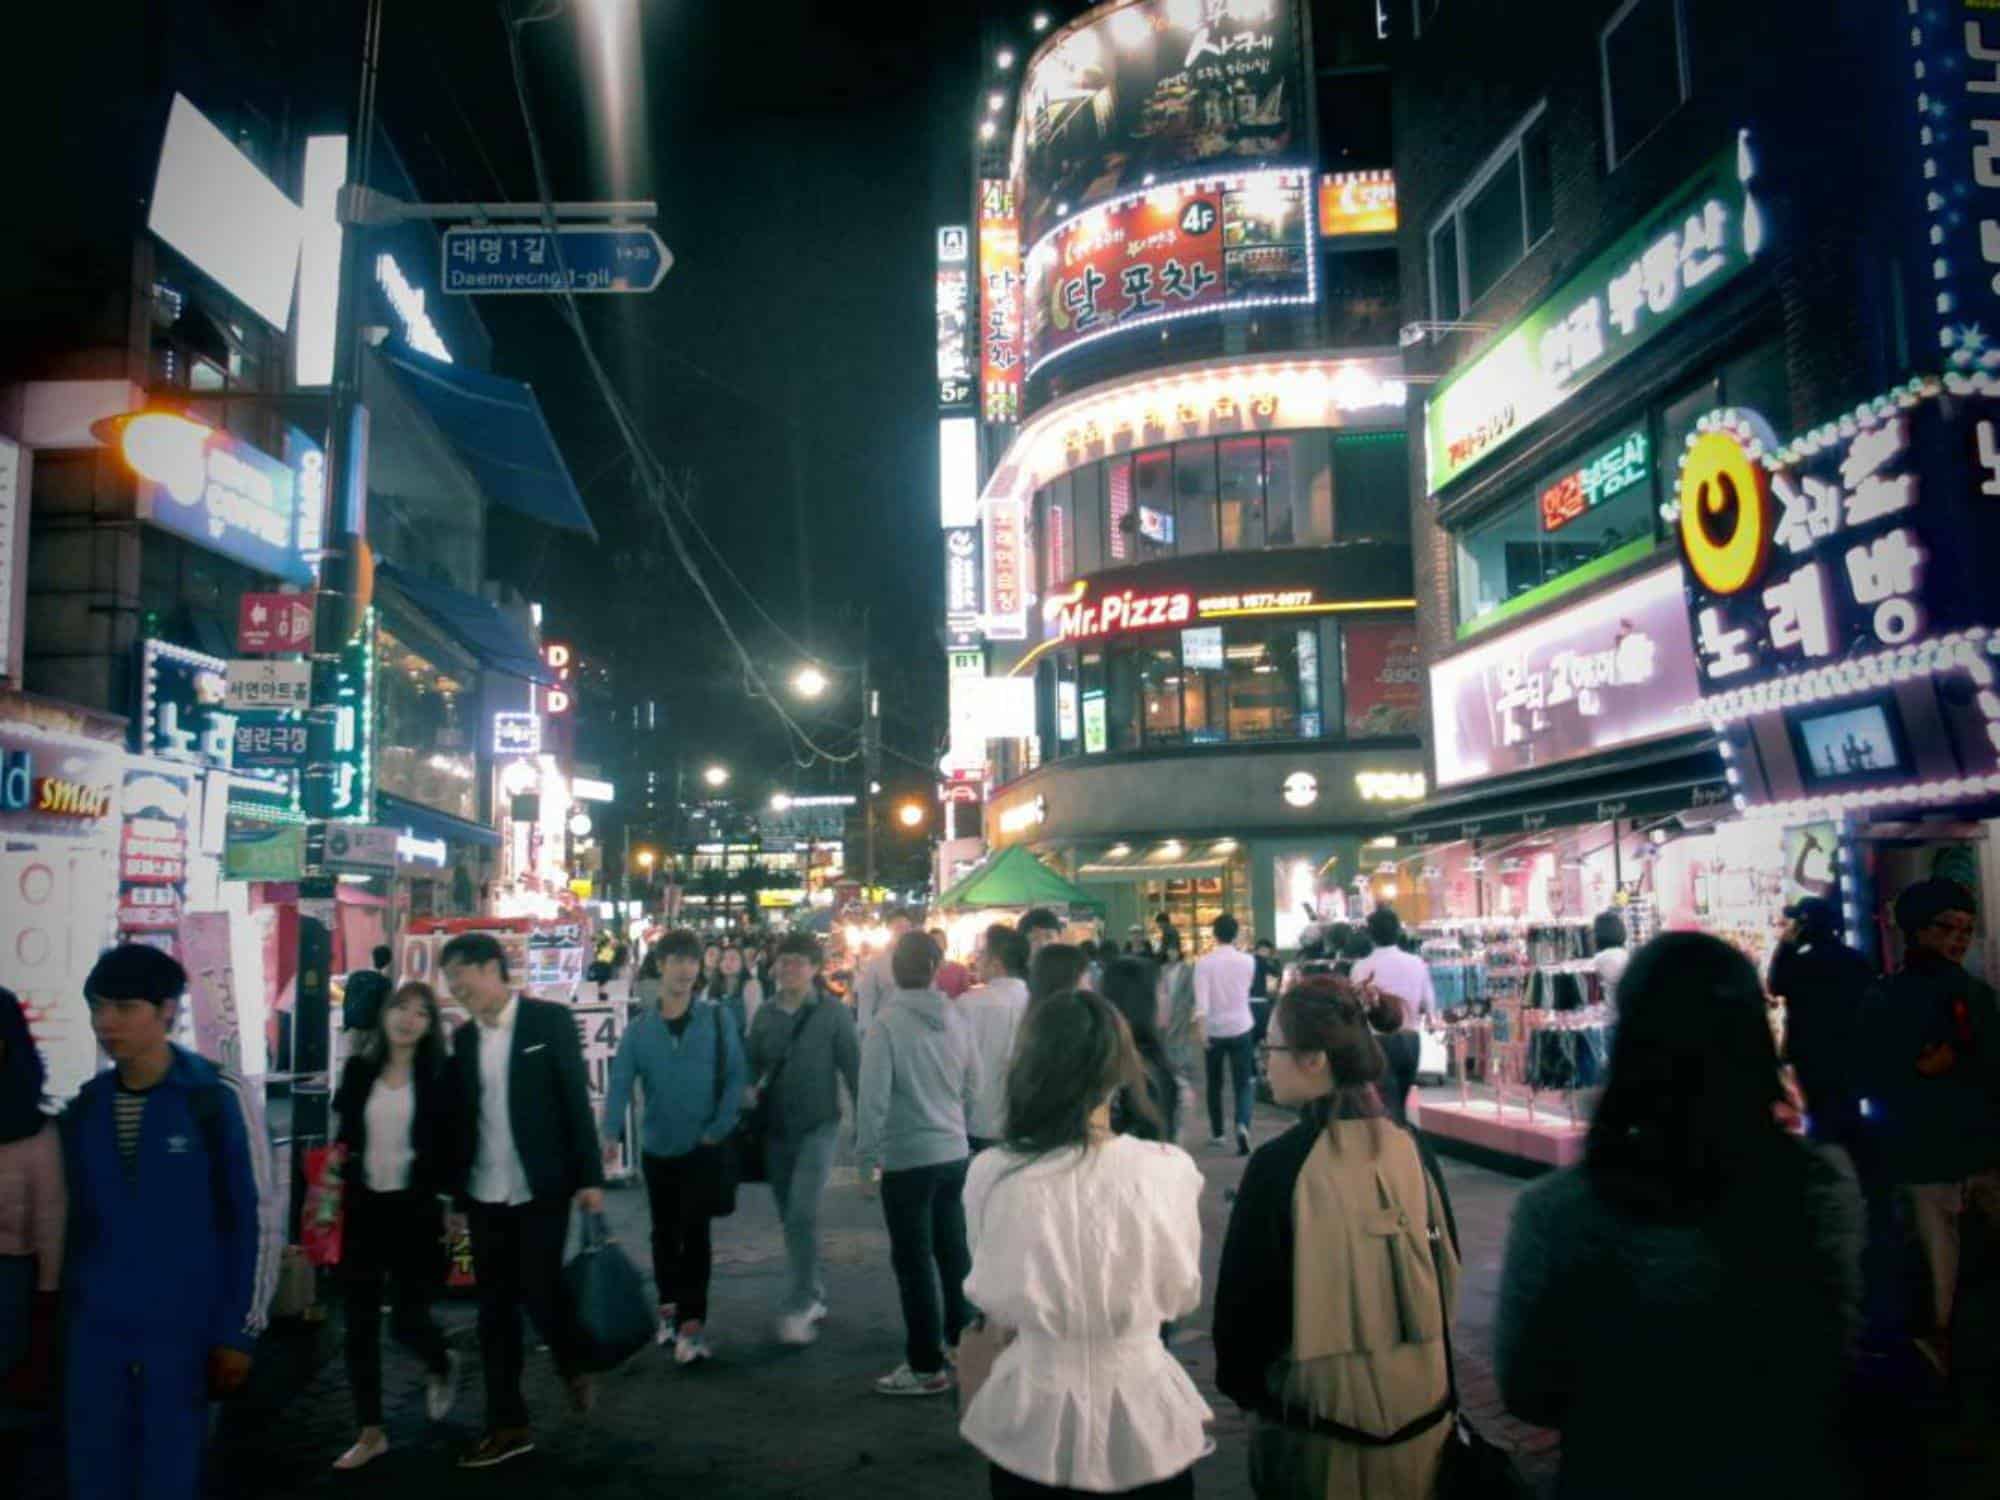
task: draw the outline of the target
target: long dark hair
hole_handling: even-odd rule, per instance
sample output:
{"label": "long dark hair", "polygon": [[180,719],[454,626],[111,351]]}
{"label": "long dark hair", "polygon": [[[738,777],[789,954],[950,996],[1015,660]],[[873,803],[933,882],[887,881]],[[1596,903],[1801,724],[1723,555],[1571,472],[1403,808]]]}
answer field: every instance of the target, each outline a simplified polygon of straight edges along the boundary
{"label": "long dark hair", "polygon": [[1029,964],[1028,985],[1031,1004],[1078,987],[1088,971],[1089,960],[1081,947],[1063,943],[1049,943],[1033,954]]}
{"label": "long dark hair", "polygon": [[24,1009],[13,991],[0,987],[0,1055],[0,1144],[36,1135],[46,1120],[42,1108],[46,1078],[45,1063],[30,1031]]}
{"label": "long dark hair", "polygon": [[412,1060],[412,1072],[431,1080],[444,1072],[447,1053],[441,1014],[436,992],[429,983],[412,979],[401,983],[378,1011],[375,1024],[362,1041],[360,1054],[379,1069],[388,1063],[390,1044],[386,1034],[386,1014],[414,997],[421,1002],[429,1023]]}
{"label": "long dark hair", "polygon": [[1141,1059],[1150,1062],[1157,1056],[1164,1057],[1164,1050],[1157,1030],[1158,968],[1150,959],[1134,955],[1116,958],[1105,967],[1102,978],[1103,997],[1116,1009],[1125,1021]]}
{"label": "long dark hair", "polygon": [[1762,1195],[1774,1173],[1802,1187],[1803,1159],[1778,1124],[1772,1108],[1782,1097],[1777,1053],[1756,968],[1738,949],[1706,933],[1663,934],[1636,952],[1619,986],[1619,1022],[1613,1037],[1607,1086],[1596,1111],[1586,1148],[1586,1168],[1597,1191],[1618,1210],[1646,1222],[1689,1223],[1709,1219],[1726,1201]]}
{"label": "long dark hair", "polygon": [[1091,1139],[1090,1116],[1123,1089],[1141,1114],[1157,1127],[1161,1124],[1147,1094],[1145,1070],[1124,1019],[1109,1002],[1087,990],[1068,989],[1030,1006],[1023,1018],[1006,1080],[1004,1145],[1011,1152],[1033,1159],[1069,1148],[1084,1148]]}
{"label": "long dark hair", "polygon": [[1301,977],[1282,995],[1274,1016],[1286,1044],[1294,1054],[1320,1052],[1327,1056],[1332,1083],[1330,1094],[1310,1105],[1310,1112],[1326,1129],[1331,1146],[1338,1152],[1341,1143],[1333,1125],[1345,1120],[1370,1121],[1370,1155],[1379,1154],[1384,1136],[1386,1110],[1376,1085],[1386,1072],[1386,1058],[1371,1030],[1361,992],[1346,976],[1313,972]]}

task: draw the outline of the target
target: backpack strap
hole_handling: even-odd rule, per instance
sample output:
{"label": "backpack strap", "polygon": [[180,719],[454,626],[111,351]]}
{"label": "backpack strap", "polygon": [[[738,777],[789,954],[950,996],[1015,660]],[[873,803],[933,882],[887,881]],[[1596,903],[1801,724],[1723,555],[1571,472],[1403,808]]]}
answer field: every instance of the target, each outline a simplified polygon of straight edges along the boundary
{"label": "backpack strap", "polygon": [[202,1138],[209,1165],[212,1201],[224,1230],[233,1227],[230,1221],[231,1207],[224,1179],[224,1146],[222,1130],[221,1082],[215,1081],[194,1086],[189,1093],[189,1111]]}

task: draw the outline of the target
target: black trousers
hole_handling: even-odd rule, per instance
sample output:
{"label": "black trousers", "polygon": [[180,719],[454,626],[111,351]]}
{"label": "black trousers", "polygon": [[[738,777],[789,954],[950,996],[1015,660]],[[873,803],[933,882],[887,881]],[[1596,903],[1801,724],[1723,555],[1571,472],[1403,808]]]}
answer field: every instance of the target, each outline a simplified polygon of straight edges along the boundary
{"label": "black trousers", "polygon": [[956,1344],[970,1316],[962,1287],[971,1267],[962,1198],[969,1157],[948,1163],[884,1172],[881,1183],[882,1202],[906,1328],[906,1360],[913,1373],[932,1376],[944,1367],[944,1347]]}
{"label": "black trousers", "polygon": [[642,1154],[642,1168],[648,1195],[652,1230],[652,1259],[659,1304],[675,1306],[678,1322],[706,1321],[712,1263],[711,1205],[715,1172],[710,1151],[698,1150],[675,1158]]}
{"label": "black trousers", "polygon": [[442,1212],[434,1195],[415,1191],[375,1193],[356,1183],[347,1188],[341,1262],[346,1314],[345,1358],[359,1426],[379,1426],[382,1421],[381,1305],[386,1282],[393,1284],[392,1331],[396,1340],[420,1358],[433,1375],[448,1370],[446,1339],[431,1317],[431,1306],[443,1279]]}
{"label": "black trousers", "polygon": [[560,1285],[563,1253],[568,1230],[570,1199],[566,1196],[513,1206],[472,1203],[469,1217],[478,1299],[478,1326],[486,1390],[488,1429],[528,1426],[528,1412],[520,1386],[524,1364],[521,1313],[524,1307],[566,1377],[576,1369],[572,1354],[575,1342]]}
{"label": "black trousers", "polygon": [[[1048,1496],[1060,1500],[1089,1500],[1104,1492],[1090,1492],[1071,1488],[1046,1486],[1019,1476],[996,1465],[990,1465],[992,1500],[1045,1500]],[[1116,1493],[1140,1500],[1191,1500],[1194,1495],[1194,1469],[1190,1467],[1179,1474],[1161,1481]]]}

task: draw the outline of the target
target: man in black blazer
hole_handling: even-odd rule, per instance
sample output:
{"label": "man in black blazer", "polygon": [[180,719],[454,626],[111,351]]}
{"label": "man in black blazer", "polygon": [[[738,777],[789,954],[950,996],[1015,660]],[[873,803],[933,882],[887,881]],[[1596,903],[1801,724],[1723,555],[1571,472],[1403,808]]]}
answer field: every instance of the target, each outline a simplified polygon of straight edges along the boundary
{"label": "man in black blazer", "polygon": [[478,1322],[487,1398],[487,1431],[459,1463],[466,1468],[487,1468],[534,1450],[521,1385],[523,1346],[520,1313],[524,1305],[555,1357],[576,1411],[587,1412],[595,1399],[592,1379],[575,1364],[572,1324],[559,1287],[571,1202],[588,1211],[601,1213],[603,1173],[580,1042],[573,1018],[564,1006],[512,995],[504,951],[492,936],[468,932],[451,939],[441,951],[441,968],[452,995],[474,1018],[454,1036],[453,1061],[462,1101],[463,1171],[457,1198],[469,1221],[479,1302]]}

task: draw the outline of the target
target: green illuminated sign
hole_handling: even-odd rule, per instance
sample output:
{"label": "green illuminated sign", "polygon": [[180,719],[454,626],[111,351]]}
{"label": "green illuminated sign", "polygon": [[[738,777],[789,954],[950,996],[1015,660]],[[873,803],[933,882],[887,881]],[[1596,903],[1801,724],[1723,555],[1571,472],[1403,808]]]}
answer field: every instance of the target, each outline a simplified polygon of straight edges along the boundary
{"label": "green illuminated sign", "polygon": [[1650,441],[1644,428],[1634,429],[1615,439],[1600,450],[1542,483],[1537,497],[1541,528],[1544,533],[1557,532],[1599,505],[1646,481],[1651,471]]}
{"label": "green illuminated sign", "polygon": [[1752,263],[1766,239],[1762,213],[1749,188],[1754,169],[1747,131],[1737,141],[1630,233],[1621,238],[1504,336],[1437,388],[1426,404],[1426,490],[1433,494],[1503,449],[1517,436],[1731,281]]}

